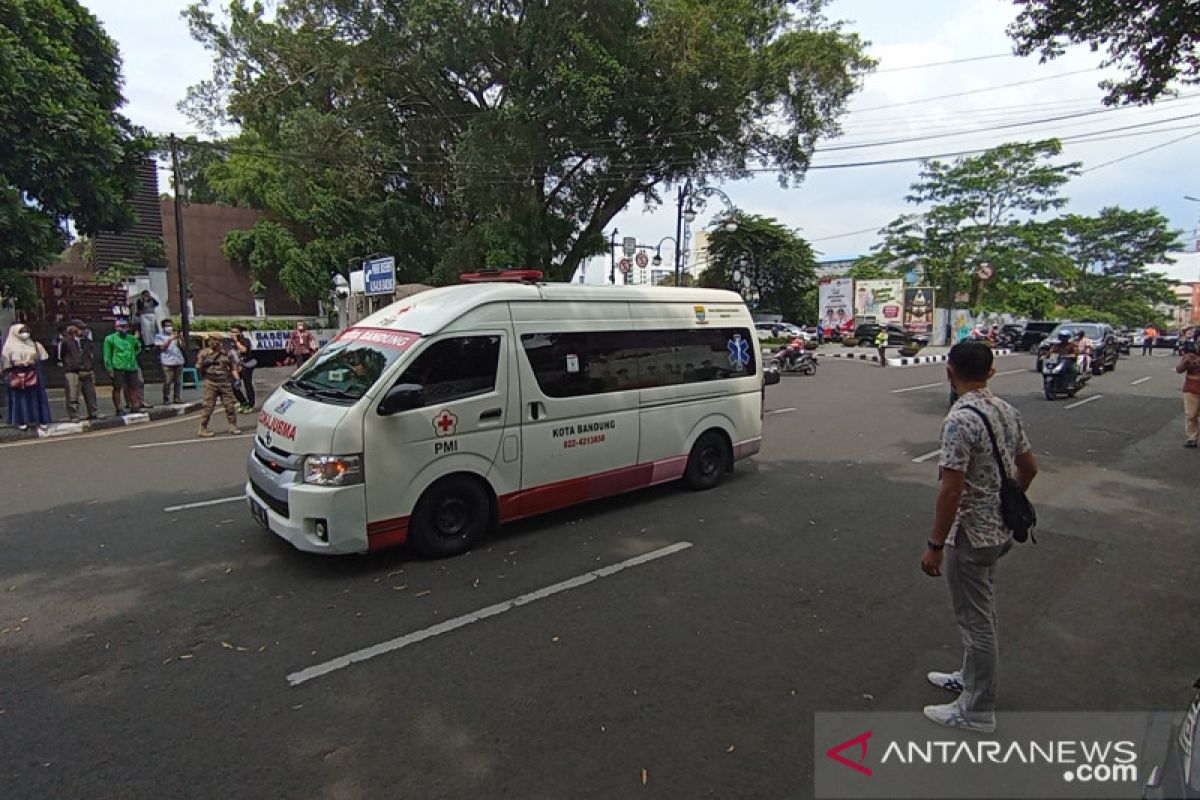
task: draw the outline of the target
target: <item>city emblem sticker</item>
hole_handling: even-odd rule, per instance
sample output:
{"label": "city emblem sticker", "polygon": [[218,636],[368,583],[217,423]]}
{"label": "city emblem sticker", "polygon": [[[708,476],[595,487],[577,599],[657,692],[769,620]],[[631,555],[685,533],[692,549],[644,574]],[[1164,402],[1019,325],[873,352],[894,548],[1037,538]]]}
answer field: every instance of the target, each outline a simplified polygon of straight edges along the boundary
{"label": "city emblem sticker", "polygon": [[458,420],[457,416],[447,410],[443,410],[433,419],[433,425],[436,436],[441,437],[451,436],[456,432]]}
{"label": "city emblem sticker", "polygon": [[728,341],[729,361],[734,368],[740,370],[745,369],[751,359],[749,346],[749,342],[739,334],[735,334],[733,338]]}
{"label": "city emblem sticker", "polygon": [[274,410],[276,414],[283,415],[293,406],[295,400],[289,399],[285,399],[277,405]]}
{"label": "city emblem sticker", "polygon": [[694,310],[696,321],[700,324],[706,324],[706,310],[704,305],[695,305]]}

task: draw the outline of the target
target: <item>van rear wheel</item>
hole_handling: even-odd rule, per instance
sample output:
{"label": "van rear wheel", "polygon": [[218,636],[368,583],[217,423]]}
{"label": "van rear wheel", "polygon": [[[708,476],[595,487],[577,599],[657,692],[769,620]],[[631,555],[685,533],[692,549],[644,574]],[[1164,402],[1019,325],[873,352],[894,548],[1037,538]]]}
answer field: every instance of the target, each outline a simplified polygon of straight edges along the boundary
{"label": "van rear wheel", "polygon": [[700,436],[692,448],[684,475],[684,483],[692,490],[701,491],[713,488],[720,484],[732,464],[732,454],[728,443],[722,435],[714,431],[708,431]]}
{"label": "van rear wheel", "polygon": [[491,525],[491,505],[487,493],[476,480],[460,476],[451,476],[436,483],[427,489],[416,506],[410,523],[409,542],[422,555],[432,558],[442,558],[460,554],[470,549],[481,539]]}

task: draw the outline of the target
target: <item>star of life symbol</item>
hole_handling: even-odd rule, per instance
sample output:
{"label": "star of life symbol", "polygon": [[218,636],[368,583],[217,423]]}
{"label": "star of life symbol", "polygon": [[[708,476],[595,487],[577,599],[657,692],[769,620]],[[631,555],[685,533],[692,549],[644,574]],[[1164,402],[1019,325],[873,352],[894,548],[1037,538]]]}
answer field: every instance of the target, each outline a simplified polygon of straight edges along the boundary
{"label": "star of life symbol", "polygon": [[457,416],[447,410],[444,410],[433,419],[433,426],[435,431],[435,435],[441,437],[453,435],[456,431],[458,420]]}
{"label": "star of life symbol", "polygon": [[731,365],[738,369],[743,369],[749,364],[750,358],[749,343],[738,334],[733,337],[728,343],[729,359]]}

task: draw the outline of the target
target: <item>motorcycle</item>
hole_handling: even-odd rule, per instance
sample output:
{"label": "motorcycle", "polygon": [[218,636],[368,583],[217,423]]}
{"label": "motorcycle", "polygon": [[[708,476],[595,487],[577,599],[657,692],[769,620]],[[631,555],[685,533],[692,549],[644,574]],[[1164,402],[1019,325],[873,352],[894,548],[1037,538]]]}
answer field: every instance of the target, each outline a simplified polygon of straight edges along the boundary
{"label": "motorcycle", "polygon": [[814,375],[817,369],[817,359],[805,349],[789,346],[781,348],[771,355],[771,361],[768,367],[772,367],[782,372],[799,372],[805,375]]}
{"label": "motorcycle", "polygon": [[1076,370],[1074,359],[1063,358],[1055,353],[1046,357],[1042,366],[1044,394],[1046,399],[1053,401],[1060,396],[1073,397],[1088,381],[1091,376],[1087,373]]}

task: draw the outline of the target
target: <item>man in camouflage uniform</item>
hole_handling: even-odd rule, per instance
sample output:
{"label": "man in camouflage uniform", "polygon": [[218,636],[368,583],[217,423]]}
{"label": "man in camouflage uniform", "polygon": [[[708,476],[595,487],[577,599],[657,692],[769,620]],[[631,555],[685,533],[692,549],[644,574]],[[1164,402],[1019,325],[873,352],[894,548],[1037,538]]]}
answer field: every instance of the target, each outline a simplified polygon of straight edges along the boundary
{"label": "man in camouflage uniform", "polygon": [[220,337],[208,337],[205,341],[205,347],[198,353],[196,365],[202,379],[203,389],[203,401],[198,434],[202,437],[211,437],[216,435],[206,427],[214,411],[218,397],[220,397],[228,421],[230,435],[237,435],[241,433],[237,425],[237,412],[234,399],[232,383],[234,366],[232,358]]}

